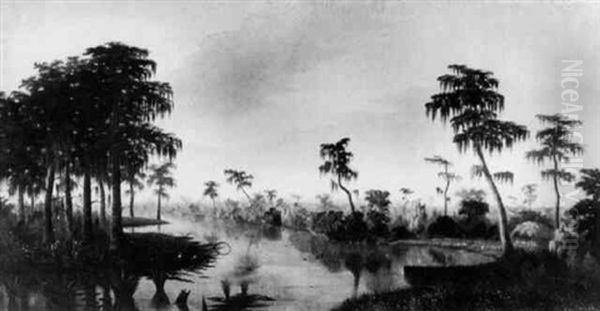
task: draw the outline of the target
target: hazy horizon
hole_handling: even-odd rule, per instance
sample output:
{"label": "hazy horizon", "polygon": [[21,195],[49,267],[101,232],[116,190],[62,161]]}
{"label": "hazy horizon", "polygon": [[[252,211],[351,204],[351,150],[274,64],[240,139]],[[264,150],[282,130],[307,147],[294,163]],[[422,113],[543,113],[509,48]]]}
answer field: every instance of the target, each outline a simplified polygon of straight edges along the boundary
{"label": "hazy horizon", "polygon": [[[436,2],[260,2],[129,1],[125,2],[11,1],[1,0],[1,25],[0,90],[8,92],[17,88],[20,80],[33,74],[33,63],[80,55],[86,48],[112,41],[118,41],[148,49],[158,64],[157,80],[171,83],[175,94],[175,109],[171,117],[159,123],[183,139],[183,149],[176,159],[177,188],[172,190],[171,202],[201,200],[204,181],[214,180],[220,183],[220,197],[244,198],[224,181],[223,170],[227,168],[242,169],[255,176],[251,193],[274,188],[289,201],[291,193],[301,195],[303,201],[315,201],[314,195],[330,191],[329,178],[319,176],[319,145],[350,137],[350,149],[356,156],[351,166],[359,172],[358,180],[350,184],[350,189],[383,189],[391,192],[393,201],[400,201],[400,187],[414,188],[416,197],[439,206],[442,200],[434,191],[441,183],[436,174],[439,168],[424,161],[424,157],[440,155],[455,163],[454,171],[463,176],[462,181],[452,186],[452,194],[461,188],[476,187],[489,191],[485,181],[470,178],[470,166],[478,163],[471,153],[459,154],[452,140],[452,128],[429,120],[425,115],[424,103],[438,90],[437,77],[447,72],[447,65],[457,63],[492,71],[500,81],[500,92],[506,97],[506,109],[501,117],[527,126],[532,132],[530,140],[487,159],[493,171],[510,170],[515,173],[515,184],[499,186],[506,202],[509,195],[519,196],[521,186],[531,183],[540,184],[540,198],[536,205],[550,205],[554,200],[550,182],[540,180],[540,167],[524,160],[524,152],[536,147],[535,131],[541,127],[534,115],[559,113],[566,107],[561,104],[561,72],[565,67],[564,60],[583,60],[577,102],[584,109],[573,113],[583,121],[581,133],[586,150],[583,160],[583,167],[600,167],[600,107],[595,103],[600,93],[600,63],[597,52],[600,48],[600,4],[585,5],[572,2],[547,4]],[[345,194],[339,192],[333,195],[336,201],[343,202]],[[140,200],[150,201],[150,192],[146,189]]]}

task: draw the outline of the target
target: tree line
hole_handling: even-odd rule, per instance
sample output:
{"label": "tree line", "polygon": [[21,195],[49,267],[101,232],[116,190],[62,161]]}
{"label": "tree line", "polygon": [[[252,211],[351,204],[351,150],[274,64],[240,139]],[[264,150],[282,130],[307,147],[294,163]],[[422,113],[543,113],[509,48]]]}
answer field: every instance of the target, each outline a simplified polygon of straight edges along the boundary
{"label": "tree line", "polygon": [[105,192],[112,193],[112,210],[110,224],[111,250],[119,250],[122,237],[122,210],[121,189],[122,183],[128,182],[132,192],[137,180],[153,155],[173,159],[182,147],[181,139],[155,125],[154,121],[171,113],[174,105],[172,98],[173,92],[169,83],[152,80],[156,70],[156,63],[150,58],[147,50],[115,42],[87,48],[82,55],[55,61],[34,64],[35,75],[23,80],[19,90],[0,96],[0,179],[7,182],[11,190],[17,193],[20,222],[26,221],[24,195],[34,196],[44,191],[44,242],[51,243],[55,240],[54,231],[52,201],[57,175],[64,181],[65,210],[67,227],[73,229],[73,177],[82,178],[83,205],[83,240],[87,242],[93,240],[92,219],[92,179],[96,182],[101,193],[100,212],[102,222],[108,222],[105,218],[106,213]]}

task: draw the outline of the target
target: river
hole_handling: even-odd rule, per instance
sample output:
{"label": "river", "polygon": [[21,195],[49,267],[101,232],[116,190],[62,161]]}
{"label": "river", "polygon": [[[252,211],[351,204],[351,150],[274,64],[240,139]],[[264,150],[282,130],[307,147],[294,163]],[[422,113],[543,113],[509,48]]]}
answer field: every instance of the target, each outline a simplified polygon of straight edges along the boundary
{"label": "river", "polygon": [[[402,267],[406,265],[445,265],[478,263],[490,261],[490,257],[464,250],[453,250],[434,247],[391,245],[349,245],[328,242],[324,237],[301,231],[261,226],[231,224],[220,222],[167,219],[167,225],[136,228],[135,232],[150,232],[158,230],[163,233],[190,236],[199,241],[223,242],[222,252],[212,267],[208,267],[201,273],[186,276],[189,282],[169,279],[165,285],[165,291],[172,304],[181,290],[190,290],[188,302],[190,310],[201,310],[203,296],[211,310],[234,310],[238,309],[261,310],[328,310],[348,298],[365,293],[383,292],[409,285],[404,280]],[[180,310],[175,305],[155,306],[152,301],[155,291],[154,282],[141,277],[133,296],[136,307],[140,310]],[[236,307],[223,305],[224,289],[229,287],[231,298],[239,297],[243,286],[247,290],[248,296],[255,298],[251,301],[245,301]],[[29,293],[27,297],[27,310],[43,310],[48,298],[39,293]],[[92,304],[89,297],[81,299],[88,301],[82,305],[101,306],[107,291],[101,286],[92,287]],[[8,293],[4,288],[0,297],[0,307],[6,304]],[[90,309],[76,307],[68,309],[85,310]],[[109,295],[114,298],[114,292]]]}

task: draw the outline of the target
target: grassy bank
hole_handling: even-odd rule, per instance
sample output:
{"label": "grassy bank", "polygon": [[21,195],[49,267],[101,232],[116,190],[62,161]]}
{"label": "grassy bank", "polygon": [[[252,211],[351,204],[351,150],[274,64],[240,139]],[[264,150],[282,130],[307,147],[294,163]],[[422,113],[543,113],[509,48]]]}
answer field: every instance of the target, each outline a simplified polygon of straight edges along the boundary
{"label": "grassy bank", "polygon": [[521,251],[517,260],[498,262],[497,269],[491,269],[484,275],[480,272],[459,276],[443,283],[405,288],[385,293],[367,294],[347,300],[333,310],[337,311],[372,310],[382,311],[403,310],[544,310],[600,310],[600,276],[597,263],[589,259],[576,268],[570,267],[546,253],[532,253]]}

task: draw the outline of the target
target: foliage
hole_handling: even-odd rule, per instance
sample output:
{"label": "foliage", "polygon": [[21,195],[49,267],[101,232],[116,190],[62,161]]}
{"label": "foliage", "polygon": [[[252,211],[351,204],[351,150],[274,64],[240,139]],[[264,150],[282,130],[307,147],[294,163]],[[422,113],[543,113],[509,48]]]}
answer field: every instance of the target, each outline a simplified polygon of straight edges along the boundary
{"label": "foliage", "polygon": [[596,168],[592,169],[581,169],[581,176],[580,180],[576,183],[576,187],[580,188],[585,192],[587,196],[589,196],[596,201],[600,201],[600,170]]}
{"label": "foliage", "polygon": [[499,227],[503,246],[505,253],[509,253],[514,249],[507,230],[507,220],[506,211],[500,195],[487,166],[483,151],[500,152],[505,148],[511,148],[515,143],[526,139],[529,133],[526,127],[509,121],[498,120],[499,114],[504,109],[504,96],[497,92],[499,81],[494,77],[492,72],[469,68],[464,65],[449,65],[450,73],[437,78],[440,84],[441,92],[430,97],[431,101],[425,104],[427,116],[434,120],[439,116],[443,123],[449,121],[454,132],[454,142],[462,153],[471,148],[479,158],[485,175],[496,198],[500,216]]}
{"label": "foliage", "polygon": [[390,194],[388,191],[380,190],[368,190],[365,194],[365,199],[368,203],[367,222],[369,227],[369,231],[376,236],[383,237],[389,236],[389,227],[390,217],[389,206],[391,203],[389,199]]}
{"label": "foliage", "polygon": [[555,226],[558,227],[560,223],[560,193],[558,186],[560,181],[570,182],[576,177],[565,169],[560,167],[560,162],[567,162],[570,157],[582,154],[584,150],[582,145],[572,141],[572,131],[577,127],[581,125],[581,121],[568,118],[568,117],[559,113],[554,115],[539,115],[535,116],[544,124],[549,124],[549,127],[543,129],[537,132],[536,139],[541,145],[541,149],[533,150],[526,153],[526,159],[533,161],[539,165],[543,165],[547,161],[551,161],[552,168],[542,170],[541,174],[544,179],[549,179],[553,181],[556,196],[555,217]]}
{"label": "foliage", "polygon": [[460,203],[459,215],[465,215],[469,219],[479,219],[485,216],[489,211],[489,206],[486,202],[478,200],[470,199],[462,200]]}
{"label": "foliage", "polygon": [[209,181],[205,183],[205,188],[203,192],[203,196],[206,196],[210,198],[213,202],[213,207],[214,205],[214,201],[217,196],[218,198],[218,190],[219,184],[214,181]]}
{"label": "foliage", "polygon": [[512,232],[516,227],[518,225],[525,222],[532,222],[540,224],[550,228],[553,228],[554,225],[552,219],[540,212],[535,210],[527,209],[523,209],[515,213],[511,218],[509,224],[509,228]]}
{"label": "foliage", "polygon": [[320,157],[326,161],[319,167],[319,172],[323,175],[330,174],[332,175],[331,184],[332,190],[336,190],[340,188],[347,194],[352,213],[355,213],[355,207],[352,198],[351,192],[343,185],[342,181],[350,181],[358,177],[358,173],[350,168],[349,165],[353,157],[353,153],[347,150],[350,140],[351,139],[346,137],[335,143],[320,144]]}
{"label": "foliage", "polygon": [[523,203],[524,204],[530,209],[535,201],[536,201],[538,197],[537,194],[537,184],[527,184],[522,187],[521,190],[524,196]]}
{"label": "foliage", "polygon": [[427,235],[430,237],[440,237],[457,238],[462,237],[463,233],[461,228],[457,222],[451,217],[447,216],[440,216],[435,219],[427,228]]}
{"label": "foliage", "polygon": [[425,158],[425,161],[443,166],[443,171],[438,173],[438,177],[442,178],[445,182],[445,186],[443,190],[440,188],[436,188],[437,192],[443,195],[444,201],[444,215],[447,215],[447,209],[449,200],[448,193],[450,185],[453,181],[460,179],[460,177],[455,173],[449,171],[449,167],[452,166],[452,163],[438,155],[436,155],[430,158]]}
{"label": "foliage", "polygon": [[242,191],[247,198],[250,203],[252,202],[250,195],[246,192],[246,188],[251,188],[254,177],[253,175],[249,174],[242,170],[226,169],[224,173],[226,177],[226,181],[231,184],[235,185],[238,191]]}

